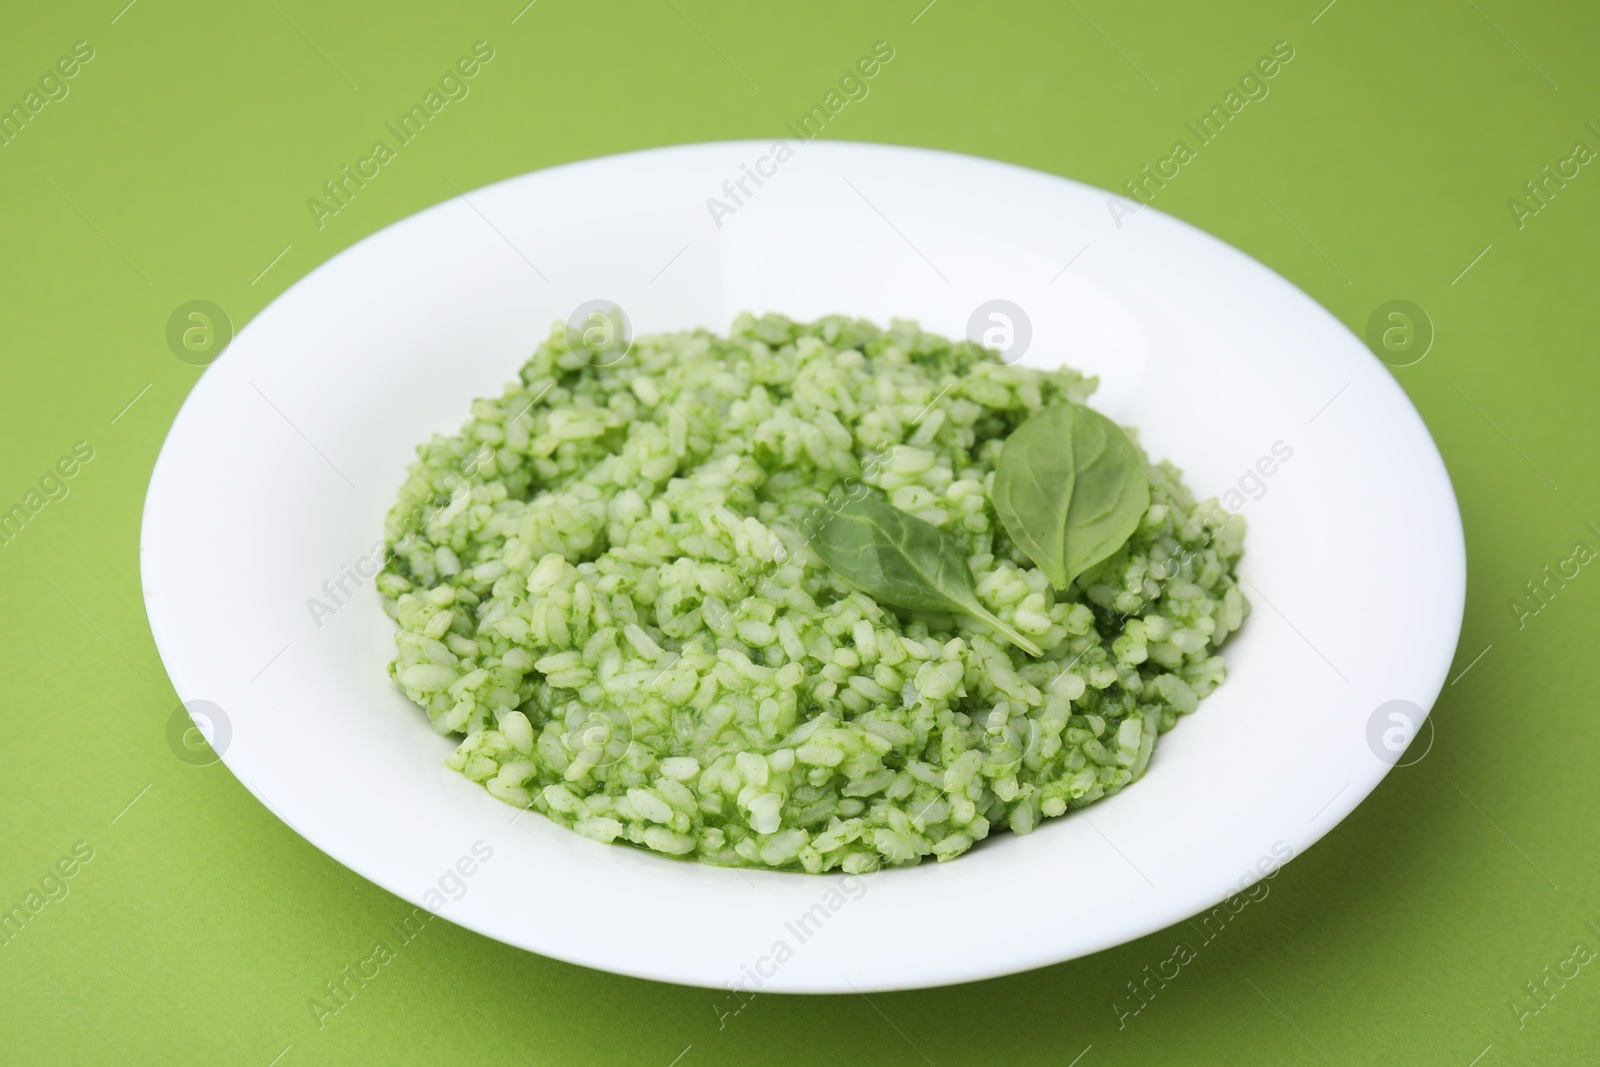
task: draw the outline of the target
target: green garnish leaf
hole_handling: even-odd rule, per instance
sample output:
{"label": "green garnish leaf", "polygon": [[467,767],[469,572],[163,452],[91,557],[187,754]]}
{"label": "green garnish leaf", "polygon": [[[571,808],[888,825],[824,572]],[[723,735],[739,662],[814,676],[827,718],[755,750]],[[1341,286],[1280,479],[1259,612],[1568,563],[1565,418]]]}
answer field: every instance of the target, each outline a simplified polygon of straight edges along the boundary
{"label": "green garnish leaf", "polygon": [[1087,408],[1078,409],[1073,438],[1074,461],[1076,473],[1067,519],[1065,565],[1069,581],[1117,552],[1136,531],[1149,505],[1149,481],[1143,470],[1141,453],[1115,422]]}
{"label": "green garnish leaf", "polygon": [[1089,409],[1065,403],[1035,413],[1007,439],[997,462],[992,497],[998,515],[1013,541],[1059,590],[1065,590],[1080,574],[1116,553],[1135,532],[1149,504],[1149,487],[1139,451],[1115,422]]}
{"label": "green garnish leaf", "polygon": [[991,497],[999,518],[1012,539],[1059,590],[1071,583],[1066,571],[1066,545],[1068,512],[1075,484],[1074,439],[1075,410],[1069,403],[1044,409],[1027,420],[1007,438],[997,461]]}
{"label": "green garnish leaf", "polygon": [[958,542],[949,533],[894,507],[873,494],[858,500],[848,500],[831,510],[807,543],[825,564],[847,582],[885,605],[915,612],[958,613],[974,617],[1032,656],[1042,656],[1042,649],[991,613],[978,601],[969,567]]}

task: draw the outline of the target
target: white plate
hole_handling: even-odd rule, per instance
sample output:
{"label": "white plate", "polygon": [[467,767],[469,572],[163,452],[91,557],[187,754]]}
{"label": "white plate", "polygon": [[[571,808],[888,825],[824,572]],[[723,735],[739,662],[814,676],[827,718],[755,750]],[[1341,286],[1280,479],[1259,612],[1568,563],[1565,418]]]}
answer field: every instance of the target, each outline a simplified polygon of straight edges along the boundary
{"label": "white plate", "polygon": [[[1058,962],[1147,934],[1212,906],[1318,840],[1373,789],[1396,757],[1382,746],[1406,732],[1379,707],[1395,700],[1431,707],[1455,650],[1466,588],[1462,530],[1447,474],[1421,419],[1382,365],[1338,321],[1279,276],[1217,240],[1155,211],[1113,212],[1107,193],[1048,175],[973,158],[905,148],[814,142],[778,165],[767,142],[671,147],[561,167],[491,185],[388,227],[319,267],[260,314],[200,380],[177,417],[152,476],[142,528],[143,585],[153,634],[181,699],[213,701],[227,722],[222,758],[247,787],[315,846],[389,891],[492,938],[575,963],[664,981],[794,992],[874,991],[968,981]],[[553,322],[590,298],[618,301],[640,332],[726,324],[739,309],[907,318],[958,337],[976,305],[998,296],[1024,307],[1033,323],[1029,363],[1064,359],[1104,379],[1095,406],[1138,429],[1151,454],[1172,459],[1202,496],[1237,488],[1275,444],[1293,451],[1243,508],[1251,527],[1242,571],[1256,611],[1226,651],[1230,680],[1162,740],[1146,778],[1119,795],[1021,838],[1001,833],[955,862],[890,871],[863,880],[717,869],[593,842],[506,806],[442,766],[451,749],[386,679],[393,632],[370,581],[344,582],[356,595],[318,625],[307,604],[371,552],[415,446],[434,431],[454,432],[474,397],[497,394]],[[735,206],[721,187],[748,167],[770,174]],[[706,200],[715,195],[737,209],[714,222]]]}

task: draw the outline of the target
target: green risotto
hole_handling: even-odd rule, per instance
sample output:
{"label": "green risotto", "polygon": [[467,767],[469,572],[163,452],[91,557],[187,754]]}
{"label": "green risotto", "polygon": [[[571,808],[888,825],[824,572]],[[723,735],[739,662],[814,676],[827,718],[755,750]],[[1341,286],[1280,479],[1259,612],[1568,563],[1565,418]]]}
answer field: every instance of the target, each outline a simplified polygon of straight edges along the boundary
{"label": "green risotto", "polygon": [[1224,679],[1219,647],[1249,613],[1235,575],[1245,524],[1212,501],[1196,504],[1171,463],[1150,463],[1130,433],[1084,406],[1096,383],[1069,368],[1047,371],[1002,365],[992,352],[896,321],[887,329],[837,316],[806,324],[744,314],[724,337],[703,330],[639,337],[624,354],[600,359],[556,328],[499,398],[477,400],[462,431],[423,444],[387,523],[390,558],[377,584],[399,629],[391,676],[440,733],[462,738],[449,764],[508,804],[531,808],[583,835],[722,865],[852,873],[957,856],[998,829],[1019,833],[1121,789],[1143,775],[1158,739]]}

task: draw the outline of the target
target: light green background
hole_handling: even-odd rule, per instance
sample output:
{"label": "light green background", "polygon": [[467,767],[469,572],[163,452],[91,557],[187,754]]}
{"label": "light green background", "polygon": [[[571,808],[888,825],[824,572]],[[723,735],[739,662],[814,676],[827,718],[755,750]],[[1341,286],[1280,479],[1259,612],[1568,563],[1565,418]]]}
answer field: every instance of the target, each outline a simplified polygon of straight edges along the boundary
{"label": "light green background", "polygon": [[[10,5],[0,21],[0,105],[17,101],[79,39],[97,54],[0,154],[0,506],[19,501],[77,440],[96,456],[0,555],[5,761],[0,777],[0,909],[16,905],[81,840],[95,856],[0,954],[0,1062],[93,1064],[410,1062],[704,1064],[788,1063],[1261,1064],[1526,1064],[1594,1061],[1600,966],[1585,966],[1520,1025],[1510,1004],[1583,941],[1598,949],[1595,617],[1600,581],[1585,568],[1520,628],[1508,601],[1600,522],[1595,342],[1600,174],[1588,165],[1519,230],[1506,201],[1581,139],[1600,149],[1594,5],[1464,0],[1193,4],[980,4],[967,0],[767,5],[665,0],[633,4],[521,3],[359,5],[257,0],[231,5],[103,0],[83,5]],[[285,287],[349,244],[460,189],[568,161],[670,143],[777,136],[879,38],[897,48],[894,62],[828,127],[828,137],[930,146],[1005,160],[1113,188],[1154,161],[1276,41],[1290,41],[1296,59],[1159,197],[1156,205],[1233,243],[1296,282],[1359,333],[1382,302],[1407,298],[1427,309],[1438,335],[1426,359],[1394,372],[1434,433],[1453,477],[1467,528],[1470,591],[1462,643],[1426,759],[1394,772],[1350,818],[1294,863],[1123,1030],[1110,1004],[1186,935],[1182,926],[1079,961],[969,986],[870,997],[760,997],[719,1025],[717,994],[612,976],[530,955],[437,921],[320,1031],[305,1003],[407,909],[305,844],[226,771],[175,759],[164,732],[175,703],[142,613],[136,553],[144,490],[162,438],[198,373],[167,350],[164,324],[182,301],[213,299],[242,326]],[[478,39],[497,49],[471,89],[320,232],[304,203]],[[985,921],[1019,921],[1073,906],[1069,886],[1022,886]],[[585,922],[581,900],[552,906],[553,922]]]}

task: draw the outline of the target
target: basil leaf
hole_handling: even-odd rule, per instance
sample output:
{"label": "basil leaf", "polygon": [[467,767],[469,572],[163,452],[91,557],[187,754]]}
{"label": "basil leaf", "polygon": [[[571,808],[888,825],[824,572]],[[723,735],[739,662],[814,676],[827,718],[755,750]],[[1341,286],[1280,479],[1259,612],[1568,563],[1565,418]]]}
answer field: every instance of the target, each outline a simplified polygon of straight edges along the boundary
{"label": "basil leaf", "polygon": [[1043,655],[1038,646],[984,608],[977,598],[971,574],[959,544],[951,535],[896,508],[874,495],[858,500],[848,500],[833,510],[807,541],[819,558],[845,581],[885,605],[915,612],[966,614],[981,621],[1032,656]]}
{"label": "basil leaf", "polygon": [[1030,417],[1008,437],[997,460],[991,498],[998,516],[1012,540],[1058,590],[1065,590],[1079,574],[1114,554],[1136,530],[1149,504],[1149,485],[1142,467],[1142,454],[1115,423],[1097,412],[1068,403],[1046,408]]}
{"label": "basil leaf", "polygon": [[1044,409],[1028,419],[1006,439],[996,463],[991,498],[999,518],[1014,543],[1034,562],[1057,589],[1065,589],[1071,582],[1066,570],[1067,521],[1076,478],[1074,456],[1076,409],[1068,403]]}
{"label": "basil leaf", "polygon": [[1064,571],[1069,582],[1122,547],[1138,527],[1149,505],[1149,482],[1143,468],[1142,454],[1115,422],[1087,408],[1079,408],[1073,428],[1073,453],[1075,476],[1065,530]]}

